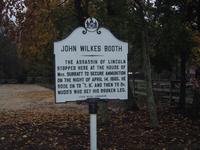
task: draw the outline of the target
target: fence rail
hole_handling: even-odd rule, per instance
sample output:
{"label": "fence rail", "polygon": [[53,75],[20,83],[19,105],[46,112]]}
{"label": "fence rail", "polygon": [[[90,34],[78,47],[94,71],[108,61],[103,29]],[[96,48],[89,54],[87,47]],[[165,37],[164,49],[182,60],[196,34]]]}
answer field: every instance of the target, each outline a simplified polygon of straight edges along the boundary
{"label": "fence rail", "polygon": [[[180,81],[176,80],[175,81],[161,80],[154,80],[153,82],[152,80],[153,90],[153,91],[155,95],[159,95],[161,99],[166,100],[166,99],[170,101],[171,102],[177,102],[179,101],[180,87]],[[138,80],[136,79],[132,81],[133,83],[133,92],[135,96],[147,96],[146,91],[146,84],[145,80]],[[192,104],[193,100],[192,87],[191,83],[187,83],[186,86],[186,103]]]}

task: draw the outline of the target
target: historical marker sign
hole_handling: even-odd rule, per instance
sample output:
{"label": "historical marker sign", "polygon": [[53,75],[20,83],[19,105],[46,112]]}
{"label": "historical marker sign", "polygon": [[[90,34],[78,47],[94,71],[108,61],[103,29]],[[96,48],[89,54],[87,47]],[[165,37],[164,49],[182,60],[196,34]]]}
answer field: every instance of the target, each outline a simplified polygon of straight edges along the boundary
{"label": "historical marker sign", "polygon": [[112,99],[127,99],[128,91],[127,61],[128,47],[128,43],[123,42],[117,39],[112,35],[110,31],[104,28],[98,28],[98,24],[97,20],[93,18],[90,18],[85,21],[85,28],[81,27],[75,29],[66,39],[54,43],[55,65],[56,98],[56,102],[60,102],[81,100],[85,100],[89,98]]}

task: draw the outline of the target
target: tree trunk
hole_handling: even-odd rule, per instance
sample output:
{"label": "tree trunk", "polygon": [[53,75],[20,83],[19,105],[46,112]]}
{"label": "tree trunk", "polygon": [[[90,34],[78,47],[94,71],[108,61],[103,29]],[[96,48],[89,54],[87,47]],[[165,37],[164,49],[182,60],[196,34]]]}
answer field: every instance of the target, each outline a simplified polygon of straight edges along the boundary
{"label": "tree trunk", "polygon": [[[134,87],[131,89],[131,84],[134,86],[134,74],[130,75],[132,76],[128,76],[128,100],[125,101],[125,111],[138,111],[139,109],[138,105],[136,103],[136,97],[134,97],[134,95],[133,91]],[[134,64],[134,55],[129,54],[128,61],[129,62],[128,65],[131,61],[130,62],[131,58],[133,60],[132,64]],[[131,71],[133,73],[130,69],[128,72]],[[132,78],[132,83],[131,81]]]}
{"label": "tree trunk", "polygon": [[200,76],[199,71],[200,71],[198,67],[195,71],[195,76],[193,76],[191,77],[191,81],[193,85],[193,96],[192,111],[192,115],[193,119],[197,119],[198,118],[200,114],[199,115],[200,111],[200,78],[199,74]]}
{"label": "tree trunk", "polygon": [[128,99],[125,103],[125,111],[135,111],[139,110],[139,108],[136,103],[135,98],[137,98],[133,96],[132,90],[129,83],[128,84]]}
{"label": "tree trunk", "polygon": [[[198,28],[199,33],[200,31],[200,9],[196,10],[198,11],[197,22]],[[198,8],[200,8],[200,0],[198,2]]]}
{"label": "tree trunk", "polygon": [[185,112],[185,106],[186,90],[186,72],[185,74],[186,66],[186,55],[184,51],[182,51],[181,54],[181,67],[180,65],[181,69],[181,79],[180,92],[180,96],[178,109],[183,113]]}
{"label": "tree trunk", "polygon": [[108,125],[110,120],[110,115],[108,110],[107,101],[102,101],[98,102],[98,110],[100,117],[101,122],[100,123],[104,125]]}
{"label": "tree trunk", "polygon": [[197,119],[199,117],[200,107],[200,91],[199,87],[197,87],[193,90],[194,96],[193,96],[192,111],[192,115],[193,119]]}
{"label": "tree trunk", "polygon": [[82,26],[84,23],[85,19],[85,15],[83,9],[81,5],[82,5],[82,0],[74,0],[74,5],[75,9],[77,12],[77,18],[79,22],[80,25]]}
{"label": "tree trunk", "polygon": [[152,127],[154,128],[158,126],[157,111],[157,110],[154,98],[152,84],[151,71],[151,67],[150,60],[148,52],[149,47],[148,46],[148,38],[147,31],[142,31],[142,47],[143,51],[144,65],[145,74],[146,84],[147,101],[148,108],[149,114],[150,123],[150,127]]}
{"label": "tree trunk", "polygon": [[[145,14],[144,13],[144,9],[142,5],[138,1],[138,3],[140,7],[139,11],[140,11],[141,22],[142,28],[142,46],[144,66],[146,83],[147,102],[148,108],[149,113],[150,127],[154,127],[152,128],[158,127],[157,109],[156,106],[154,98],[152,85],[151,70],[151,65],[149,55],[148,34],[147,29],[146,22],[144,18]],[[145,3],[144,0],[143,3]]]}

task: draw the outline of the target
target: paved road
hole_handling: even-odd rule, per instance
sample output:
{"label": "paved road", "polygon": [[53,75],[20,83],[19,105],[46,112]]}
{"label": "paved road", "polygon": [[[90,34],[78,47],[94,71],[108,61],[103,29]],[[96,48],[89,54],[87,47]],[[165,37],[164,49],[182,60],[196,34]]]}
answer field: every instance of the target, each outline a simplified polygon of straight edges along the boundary
{"label": "paved road", "polygon": [[0,85],[0,111],[16,111],[20,110],[37,111],[46,111],[54,109],[67,109],[71,111],[81,111],[85,112],[87,107],[83,105],[79,105],[75,103],[59,104],[55,104],[54,95],[54,94],[53,90],[52,90],[42,87],[38,85],[30,84],[2,84],[4,85]]}

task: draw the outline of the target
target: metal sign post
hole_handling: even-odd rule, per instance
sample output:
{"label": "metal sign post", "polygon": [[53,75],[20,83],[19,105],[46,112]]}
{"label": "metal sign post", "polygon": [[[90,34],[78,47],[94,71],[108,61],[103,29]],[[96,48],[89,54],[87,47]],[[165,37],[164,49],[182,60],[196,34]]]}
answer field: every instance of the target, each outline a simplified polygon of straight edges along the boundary
{"label": "metal sign post", "polygon": [[90,142],[91,150],[97,150],[97,101],[100,99],[89,99],[87,100],[89,105],[90,121]]}

